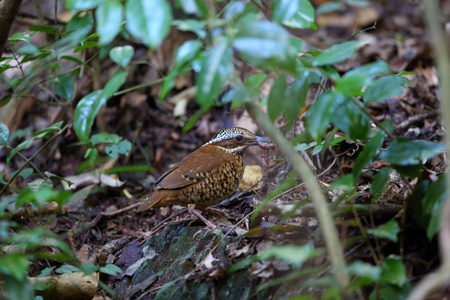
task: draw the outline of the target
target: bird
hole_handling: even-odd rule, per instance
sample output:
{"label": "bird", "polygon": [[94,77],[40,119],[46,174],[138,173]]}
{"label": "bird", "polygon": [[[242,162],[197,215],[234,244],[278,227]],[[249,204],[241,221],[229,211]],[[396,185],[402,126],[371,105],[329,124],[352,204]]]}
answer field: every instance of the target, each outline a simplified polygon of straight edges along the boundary
{"label": "bird", "polygon": [[218,204],[232,195],[236,190],[243,176],[244,170],[243,151],[250,146],[258,145],[262,149],[266,149],[268,145],[272,145],[270,140],[262,137],[256,136],[249,130],[239,127],[230,127],[222,130],[206,143],[187,156],[164,173],[156,180],[154,193],[138,207],[137,211],[141,212],[156,207],[175,205],[187,206],[202,211],[211,206]]}

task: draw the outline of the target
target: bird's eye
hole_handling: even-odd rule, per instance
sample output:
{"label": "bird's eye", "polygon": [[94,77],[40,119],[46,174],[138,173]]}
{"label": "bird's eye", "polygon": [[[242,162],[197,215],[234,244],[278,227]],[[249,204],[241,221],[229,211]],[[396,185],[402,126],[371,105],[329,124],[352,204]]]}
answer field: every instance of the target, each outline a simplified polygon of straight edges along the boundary
{"label": "bird's eye", "polygon": [[239,142],[243,141],[244,137],[241,135],[237,135],[235,138],[235,140]]}

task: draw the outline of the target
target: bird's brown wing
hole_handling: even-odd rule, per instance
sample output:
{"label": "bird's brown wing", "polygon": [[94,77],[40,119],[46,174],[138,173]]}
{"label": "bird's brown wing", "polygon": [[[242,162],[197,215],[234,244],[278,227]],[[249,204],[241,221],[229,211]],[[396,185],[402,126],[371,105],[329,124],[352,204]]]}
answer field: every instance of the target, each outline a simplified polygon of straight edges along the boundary
{"label": "bird's brown wing", "polygon": [[229,161],[232,157],[232,155],[224,151],[211,151],[211,145],[205,145],[193,152],[158,178],[156,185],[156,189],[179,189],[194,184],[203,180],[209,172],[217,168],[226,161]]}

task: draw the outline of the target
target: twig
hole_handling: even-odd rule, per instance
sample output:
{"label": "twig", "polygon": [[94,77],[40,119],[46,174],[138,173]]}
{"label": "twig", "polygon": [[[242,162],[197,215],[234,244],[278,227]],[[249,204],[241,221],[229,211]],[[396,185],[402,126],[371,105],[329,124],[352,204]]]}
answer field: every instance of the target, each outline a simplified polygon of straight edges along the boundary
{"label": "twig", "polygon": [[[448,39],[443,29],[443,25],[440,21],[443,17],[441,12],[438,7],[439,1],[434,1],[422,0],[425,10],[425,17],[432,46],[434,52],[440,81],[441,99],[441,109],[442,113],[441,118],[447,133],[446,139],[447,153],[450,153],[449,139],[448,134],[450,127],[450,52],[448,48]],[[448,191],[450,184],[450,177],[448,173],[446,177],[447,185],[447,195],[443,204],[440,219],[440,229],[438,236],[441,259],[441,265],[437,271],[429,274],[417,284],[409,296],[408,300],[418,300],[425,299],[432,291],[437,290],[450,283],[450,194]]]}
{"label": "twig", "polygon": [[275,142],[282,153],[287,156],[292,163],[295,170],[299,175],[307,187],[323,232],[325,241],[331,262],[335,270],[334,276],[339,285],[342,294],[345,296],[350,292],[345,288],[349,283],[349,276],[344,272],[345,264],[344,255],[342,246],[338,237],[338,233],[333,221],[329,208],[319,183],[302,156],[297,153],[286,139],[273,125],[266,115],[260,109],[255,103],[246,103],[245,107],[251,116],[271,139]]}
{"label": "twig", "polygon": [[2,194],[11,183],[28,164],[39,154],[46,148],[47,144],[48,145],[54,140],[62,134],[68,127],[68,125],[66,125],[61,129],[53,136],[46,142],[45,142],[43,146],[36,151],[29,159],[27,159],[20,169],[12,176],[8,182],[2,189],[0,192],[0,196]]}

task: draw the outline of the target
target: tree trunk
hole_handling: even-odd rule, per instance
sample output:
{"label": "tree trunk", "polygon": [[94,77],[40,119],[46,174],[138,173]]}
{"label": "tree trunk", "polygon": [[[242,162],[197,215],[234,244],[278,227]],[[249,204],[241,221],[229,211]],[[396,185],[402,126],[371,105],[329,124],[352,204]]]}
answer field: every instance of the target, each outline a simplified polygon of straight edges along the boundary
{"label": "tree trunk", "polygon": [[22,0],[0,0],[0,58],[2,57],[4,48],[6,44],[9,34],[11,28],[15,17],[18,13]]}

